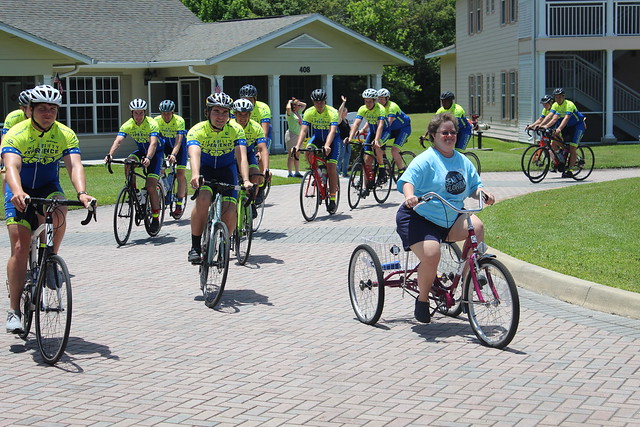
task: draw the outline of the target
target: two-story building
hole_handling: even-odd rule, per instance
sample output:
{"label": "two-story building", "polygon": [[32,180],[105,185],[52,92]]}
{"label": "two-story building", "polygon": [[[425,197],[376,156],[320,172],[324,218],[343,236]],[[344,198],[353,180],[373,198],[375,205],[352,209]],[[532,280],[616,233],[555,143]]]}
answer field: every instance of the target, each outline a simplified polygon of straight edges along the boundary
{"label": "two-story building", "polygon": [[634,76],[640,66],[640,1],[622,0],[456,0],[456,44],[426,56],[441,58],[441,89],[454,91],[458,103],[466,109],[468,115],[478,114],[482,122],[488,123],[492,128],[484,134],[504,139],[524,141],[529,140],[523,129],[541,113],[540,98],[557,87],[564,87],[567,95],[587,117],[587,130],[583,142],[620,142],[637,141],[640,137],[640,79]]}

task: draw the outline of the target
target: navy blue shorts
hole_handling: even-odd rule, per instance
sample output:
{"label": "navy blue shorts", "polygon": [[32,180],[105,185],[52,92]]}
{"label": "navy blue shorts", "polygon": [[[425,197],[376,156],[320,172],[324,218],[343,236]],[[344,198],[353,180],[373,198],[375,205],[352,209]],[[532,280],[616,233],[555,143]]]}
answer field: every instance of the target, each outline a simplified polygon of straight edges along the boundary
{"label": "navy blue shorts", "polygon": [[413,244],[424,241],[431,240],[441,243],[448,235],[450,228],[442,227],[428,220],[414,211],[413,209],[409,208],[403,203],[398,210],[396,217],[397,232],[402,241],[404,250],[408,251]]}

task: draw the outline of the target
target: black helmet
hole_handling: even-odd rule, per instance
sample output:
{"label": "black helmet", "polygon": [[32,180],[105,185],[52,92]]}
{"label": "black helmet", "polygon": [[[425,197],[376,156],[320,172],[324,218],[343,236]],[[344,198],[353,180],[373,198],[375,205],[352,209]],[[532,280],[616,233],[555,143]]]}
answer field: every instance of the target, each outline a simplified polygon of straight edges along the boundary
{"label": "black helmet", "polygon": [[325,101],[327,98],[327,93],[322,89],[316,89],[311,93],[310,97],[312,101]]}
{"label": "black helmet", "polygon": [[541,104],[549,103],[553,103],[553,97],[549,95],[546,95],[542,97],[540,101]]}
{"label": "black helmet", "polygon": [[553,95],[564,95],[565,93],[564,89],[562,88],[557,88],[553,91]]}
{"label": "black helmet", "polygon": [[453,100],[455,97],[453,93],[454,92],[446,91],[441,93],[440,98],[442,100]]}
{"label": "black helmet", "polygon": [[239,96],[242,98],[249,97],[253,98],[257,98],[257,88],[251,84],[247,84],[247,85],[242,86],[239,92]]}
{"label": "black helmet", "polygon": [[159,105],[159,111],[162,112],[171,112],[175,110],[175,103],[171,100],[163,100]]}

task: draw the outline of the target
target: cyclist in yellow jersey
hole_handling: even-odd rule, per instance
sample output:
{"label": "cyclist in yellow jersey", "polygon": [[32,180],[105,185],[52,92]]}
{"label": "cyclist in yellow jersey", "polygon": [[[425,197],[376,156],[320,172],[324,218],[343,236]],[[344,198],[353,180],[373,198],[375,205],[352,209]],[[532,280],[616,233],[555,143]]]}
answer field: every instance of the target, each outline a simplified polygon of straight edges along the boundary
{"label": "cyclist in yellow jersey", "polygon": [[402,111],[398,104],[390,100],[390,91],[385,88],[381,88],[378,92],[378,101],[385,109],[386,115],[385,128],[381,137],[381,141],[385,144],[392,139],[395,141],[391,147],[391,153],[398,169],[400,176],[404,171],[404,163],[400,151],[402,147],[406,142],[412,131],[410,117]]}
{"label": "cyclist in yellow jersey", "polygon": [[445,91],[440,95],[441,107],[435,112],[438,114],[448,112],[453,114],[458,119],[458,131],[456,145],[455,149],[464,150],[471,138],[473,129],[471,124],[466,117],[465,109],[458,104],[454,103],[455,95],[449,91]]}
{"label": "cyclist in yellow jersey", "polygon": [[[323,89],[316,89],[311,93],[310,97],[313,102],[313,107],[308,108],[304,113],[299,136],[295,147],[292,151],[292,155],[296,157],[296,153],[300,148],[307,135],[309,128],[313,127],[313,134],[307,143],[307,148],[323,148],[326,156],[326,163],[329,182],[329,203],[327,209],[330,214],[336,213],[337,205],[336,200],[339,187],[337,164],[340,149],[339,145],[341,141],[340,134],[338,128],[339,115],[337,110],[326,103],[327,95]],[[311,154],[307,153],[307,161],[311,164]]]}
{"label": "cyclist in yellow jersey", "polygon": [[[230,110],[234,101],[223,92],[210,95],[206,100],[206,120],[195,125],[187,132],[187,143],[192,174],[190,183],[193,189],[200,188],[200,175],[206,180],[214,180],[234,185],[238,185],[238,174],[239,172],[244,186],[247,190],[253,188],[249,177],[245,133],[240,124],[230,120]],[[194,264],[201,264],[201,237],[206,224],[209,207],[212,201],[212,189],[205,186],[200,191],[191,214],[191,224],[192,246],[188,254],[188,261]],[[223,192],[222,219],[230,233],[235,229],[237,218],[237,190]]]}
{"label": "cyclist in yellow jersey", "polygon": [[247,155],[250,179],[253,184],[260,185],[264,181],[264,177],[260,172],[268,156],[267,144],[263,129],[258,123],[250,118],[254,106],[249,100],[241,98],[237,100],[233,103],[234,121],[240,125],[243,129],[245,134]]}
{"label": "cyclist in yellow jersey", "polygon": [[[150,232],[156,232],[159,228],[160,202],[156,188],[164,156],[163,150],[158,138],[159,133],[156,121],[146,115],[147,107],[147,101],[138,98],[131,101],[129,105],[132,117],[122,125],[105,159],[105,163],[111,159],[127,136],[130,135],[137,145],[138,149],[132,153],[128,157],[140,162],[147,172],[145,187],[152,206],[152,221],[150,227]],[[127,176],[129,166],[125,166],[125,176]]]}
{"label": "cyclist in yellow jersey", "polygon": [[[25,90],[20,93],[18,99],[19,105],[19,109],[10,112],[5,119],[2,130],[0,133],[0,143],[5,135],[11,127],[29,118],[28,114],[29,96],[30,90]],[[0,157],[0,167],[1,183],[0,188],[4,195],[5,173],[4,163]]]}
{"label": "cyclist in yellow jersey", "polygon": [[540,102],[543,107],[539,117],[530,125],[526,126],[525,130],[531,129],[535,130],[539,128],[542,123],[549,113],[553,102],[553,98],[549,95],[546,95],[541,98]]}
{"label": "cyclist in yellow jersey", "polygon": [[[176,178],[178,182],[178,191],[175,210],[173,214],[175,218],[180,218],[182,214],[184,199],[187,193],[186,171],[187,155],[185,122],[183,118],[175,113],[175,103],[170,100],[165,100],[160,103],[159,107],[160,115],[155,118],[159,132],[159,139],[162,143],[164,154],[167,158],[170,164],[176,164]],[[172,189],[167,189],[168,194]]]}
{"label": "cyclist in yellow jersey", "polygon": [[[50,86],[41,85],[31,90],[27,114],[30,118],[15,125],[5,134],[0,149],[6,168],[5,212],[11,252],[7,265],[7,277],[10,293],[10,308],[7,318],[6,332],[21,332],[20,311],[20,301],[26,274],[28,254],[30,248],[31,232],[43,218],[30,208],[26,208],[25,197],[64,198],[64,194],[59,181],[59,160],[63,160],[69,176],[79,199],[87,208],[93,198],[86,192],[85,176],[76,134],[66,126],[56,121],[58,109],[62,104],[62,96],[58,90]],[[54,253],[58,252],[65,233],[67,209],[61,206],[53,217],[54,237]]]}
{"label": "cyclist in yellow jersey", "polygon": [[[384,164],[381,139],[385,126],[386,112],[383,106],[377,102],[378,92],[376,89],[370,88],[361,93],[365,104],[359,108],[354,121],[351,127],[349,135],[344,142],[348,142],[354,138],[363,120],[368,123],[369,129],[364,147],[366,152],[371,153],[372,149],[371,143],[373,140],[373,152],[376,157],[379,166],[378,177],[379,182],[387,179],[386,172]],[[365,168],[371,168],[373,163],[373,156],[365,156]],[[368,177],[364,173],[365,185],[367,185]]]}

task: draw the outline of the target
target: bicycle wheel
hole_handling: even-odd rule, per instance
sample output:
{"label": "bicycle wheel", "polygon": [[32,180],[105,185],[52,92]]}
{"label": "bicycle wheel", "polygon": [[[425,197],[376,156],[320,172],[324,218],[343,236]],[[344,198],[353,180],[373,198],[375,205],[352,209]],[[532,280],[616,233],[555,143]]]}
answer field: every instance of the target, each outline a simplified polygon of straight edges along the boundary
{"label": "bicycle wheel", "polygon": [[357,162],[352,165],[351,171],[348,182],[348,192],[347,194],[349,207],[354,210],[358,205],[361,198],[363,189],[364,181],[364,172],[362,163]]}
{"label": "bicycle wheel", "polygon": [[186,209],[187,204],[187,200],[189,199],[188,195],[182,198],[182,210],[179,215],[175,215],[178,199],[178,182],[177,178],[173,178],[173,185],[169,193],[165,199],[170,199],[169,210],[170,214],[175,220],[179,220],[183,215]]}
{"label": "bicycle wheel", "polygon": [[216,222],[212,232],[208,237],[208,241],[203,249],[203,259],[200,268],[200,278],[206,307],[213,308],[218,304],[225,286],[229,264],[230,245],[229,244],[229,236],[226,225],[221,222]]}
{"label": "bicycle wheel", "polygon": [[320,202],[320,193],[317,186],[321,184],[317,182],[312,171],[307,171],[302,180],[300,188],[300,203],[302,214],[306,221],[313,221],[317,215]]}
{"label": "bicycle wheel", "polygon": [[254,205],[255,207],[256,211],[256,215],[254,217],[252,214],[252,230],[254,233],[257,232],[263,220],[264,213],[265,207],[265,202],[263,201],[264,202],[257,206],[255,206],[255,203],[252,202],[252,210]]}
{"label": "bicycle wheel", "polygon": [[151,202],[151,198],[148,196],[144,207],[145,211],[144,222],[145,229],[148,235],[152,237],[157,236],[163,225],[164,218],[165,212],[165,194],[162,186],[159,182],[156,186],[156,190],[158,198],[160,204],[159,211],[159,218],[158,216],[159,224],[157,230],[151,230],[151,224],[153,219],[153,215]]}
{"label": "bicycle wheel", "polygon": [[263,192],[263,203],[267,198],[271,188],[271,174],[269,171],[269,177],[265,177],[265,182]]}
{"label": "bicycle wheel", "polygon": [[365,324],[373,325],[378,321],[383,311],[384,299],[384,280],[381,265],[378,256],[371,247],[365,244],[361,244],[352,253],[349,264],[348,277],[348,283],[350,299],[353,309],[358,319]]}
{"label": "bicycle wheel", "polygon": [[524,174],[529,178],[528,172],[527,168],[529,159],[533,153],[540,146],[536,145],[531,145],[525,149],[521,157],[521,169]]}
{"label": "bicycle wheel", "polygon": [[[453,284],[453,281],[461,261],[462,253],[457,244],[449,242],[442,242],[440,246],[441,255],[437,270],[438,277],[443,285],[449,287]],[[455,303],[451,307],[447,308],[446,302],[438,299],[436,305],[438,311],[443,314],[453,317],[457,317],[462,311],[462,305],[463,287],[459,282],[452,296]]]}
{"label": "bicycle wheel", "polygon": [[[373,191],[375,200],[379,203],[384,203],[388,198],[390,194],[393,181],[391,167],[389,162],[385,157],[384,162],[384,168],[386,171],[386,178],[378,181],[374,187]],[[376,174],[376,180],[379,173],[379,168]]]}
{"label": "bicycle wheel", "polygon": [[482,303],[469,274],[465,283],[465,302],[471,327],[477,337],[483,345],[496,348],[503,348],[509,344],[515,335],[518,327],[520,310],[519,299],[516,286],[511,274],[503,264],[494,258],[485,258],[478,261],[479,267],[478,274],[484,274],[486,280],[478,279],[482,281],[480,291],[483,301]]}
{"label": "bicycle wheel", "polygon": [[121,189],[114,208],[114,233],[116,241],[119,246],[125,245],[130,235],[133,223],[134,215],[134,208],[132,199],[130,197],[130,192],[126,186]]}
{"label": "bicycle wheel", "polygon": [[466,151],[461,154],[463,154],[472,162],[477,171],[478,175],[482,174],[481,173],[481,165],[480,160],[476,154],[470,151]]}
{"label": "bicycle wheel", "polygon": [[51,255],[46,261],[45,269],[40,273],[35,301],[36,337],[40,353],[47,364],[55,364],[64,353],[69,336],[71,326],[72,306],[72,296],[69,272],[63,259],[57,255]]}
{"label": "bicycle wheel", "polygon": [[531,155],[527,163],[527,170],[526,175],[532,183],[537,183],[541,182],[549,171],[550,159],[550,155],[548,149],[544,147],[538,147]]}
{"label": "bicycle wheel", "polygon": [[[20,305],[22,312],[22,331],[18,335],[21,339],[26,340],[30,332],[33,316],[33,306],[31,297],[34,286],[29,279],[23,289],[21,296]],[[31,271],[27,271],[27,277],[31,277]]]}
{"label": "bicycle wheel", "polygon": [[242,205],[239,212],[237,226],[234,233],[235,253],[239,264],[243,265],[247,262],[249,255],[252,242],[252,237],[253,233],[252,228],[252,218],[251,205],[245,197],[241,200]]}
{"label": "bicycle wheel", "polygon": [[416,157],[416,154],[411,151],[401,151],[400,154],[402,158],[403,165],[401,169],[397,168],[395,161],[391,162],[392,170],[392,174],[394,183],[398,183],[397,182],[400,176],[399,171],[401,170],[405,170],[413,159]]}
{"label": "bicycle wheel", "polygon": [[594,167],[595,157],[592,149],[588,146],[579,146],[577,149],[577,156],[575,165],[576,169],[574,169],[573,178],[578,181],[586,179],[591,173]]}

